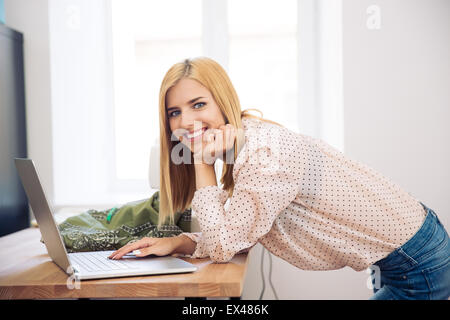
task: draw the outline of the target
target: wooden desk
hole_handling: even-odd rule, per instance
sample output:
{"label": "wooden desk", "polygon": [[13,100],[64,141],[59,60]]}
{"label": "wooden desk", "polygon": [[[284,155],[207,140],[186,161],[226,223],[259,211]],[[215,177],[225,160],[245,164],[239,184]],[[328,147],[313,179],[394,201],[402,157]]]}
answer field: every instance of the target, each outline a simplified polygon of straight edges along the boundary
{"label": "wooden desk", "polygon": [[200,269],[193,273],[116,278],[97,280],[86,280],[80,282],[80,289],[69,289],[67,285],[68,275],[53,263],[47,252],[45,245],[40,242],[40,232],[38,228],[29,228],[0,238],[0,299],[46,299],[69,298],[146,298],[169,297],[240,297],[242,293],[244,280],[248,264],[248,257],[247,253],[236,255],[228,264],[217,264],[208,259],[200,259],[182,258],[196,266]]}

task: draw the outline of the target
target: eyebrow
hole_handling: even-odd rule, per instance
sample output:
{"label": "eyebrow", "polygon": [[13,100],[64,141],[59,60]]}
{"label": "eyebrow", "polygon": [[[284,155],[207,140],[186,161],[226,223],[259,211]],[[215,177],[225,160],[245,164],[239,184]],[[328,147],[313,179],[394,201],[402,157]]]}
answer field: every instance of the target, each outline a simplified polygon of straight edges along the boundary
{"label": "eyebrow", "polygon": [[[198,100],[199,99],[204,98],[206,97],[198,97],[193,99],[189,101],[188,100],[188,104],[191,104]],[[173,109],[178,108],[177,106],[172,106],[174,107],[167,108],[167,111],[169,111]]]}

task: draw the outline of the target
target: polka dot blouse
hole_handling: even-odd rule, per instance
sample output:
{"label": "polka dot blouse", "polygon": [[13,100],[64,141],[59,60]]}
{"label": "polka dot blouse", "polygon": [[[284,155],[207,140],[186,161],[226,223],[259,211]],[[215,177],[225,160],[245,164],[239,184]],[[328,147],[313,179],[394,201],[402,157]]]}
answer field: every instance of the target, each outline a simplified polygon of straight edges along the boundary
{"label": "polka dot blouse", "polygon": [[245,143],[238,155],[233,170],[235,185],[233,196],[229,200],[227,192],[216,186],[207,186],[197,190],[192,201],[192,208],[199,221],[201,233],[183,233],[197,243],[193,258],[209,257],[216,262],[227,262],[237,253],[247,251],[259,242],[273,254],[304,270],[332,270],[348,266],[357,271],[363,270],[384,257],[407,241],[417,232],[424,220],[426,213],[420,202],[391,181],[367,166],[348,158],[322,140],[293,132],[286,128],[244,117]]}

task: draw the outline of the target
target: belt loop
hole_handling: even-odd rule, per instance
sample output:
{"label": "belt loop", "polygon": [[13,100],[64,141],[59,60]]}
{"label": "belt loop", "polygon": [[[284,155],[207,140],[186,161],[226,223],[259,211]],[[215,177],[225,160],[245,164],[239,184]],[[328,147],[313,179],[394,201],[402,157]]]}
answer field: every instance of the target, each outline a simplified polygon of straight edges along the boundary
{"label": "belt loop", "polygon": [[428,211],[428,207],[423,203],[420,201],[419,202],[422,206],[424,209]]}
{"label": "belt loop", "polygon": [[437,218],[437,215],[433,210],[429,209],[429,211],[433,216]]}
{"label": "belt loop", "polygon": [[429,213],[435,217],[437,217],[436,213],[431,209],[429,208],[420,201],[419,201],[420,203],[424,208],[427,213]]}

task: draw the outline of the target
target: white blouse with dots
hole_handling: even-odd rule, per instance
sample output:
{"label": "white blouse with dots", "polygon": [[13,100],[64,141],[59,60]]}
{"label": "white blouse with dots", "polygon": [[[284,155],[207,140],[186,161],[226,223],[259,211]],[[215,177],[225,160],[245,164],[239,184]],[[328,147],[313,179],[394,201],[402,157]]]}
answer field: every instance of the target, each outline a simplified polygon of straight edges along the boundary
{"label": "white blouse with dots", "polygon": [[228,262],[235,254],[248,250],[259,242],[273,254],[304,270],[331,270],[348,266],[360,272],[402,245],[414,235],[423,223],[426,213],[420,202],[391,181],[367,166],[351,159],[321,140],[293,132],[286,128],[244,117],[245,143],[238,155],[233,168],[234,192],[225,209],[228,193],[217,186],[206,186],[196,191],[192,203],[192,208],[199,221],[201,233],[183,233],[198,244],[191,257],[198,258],[209,257],[216,262]]}

